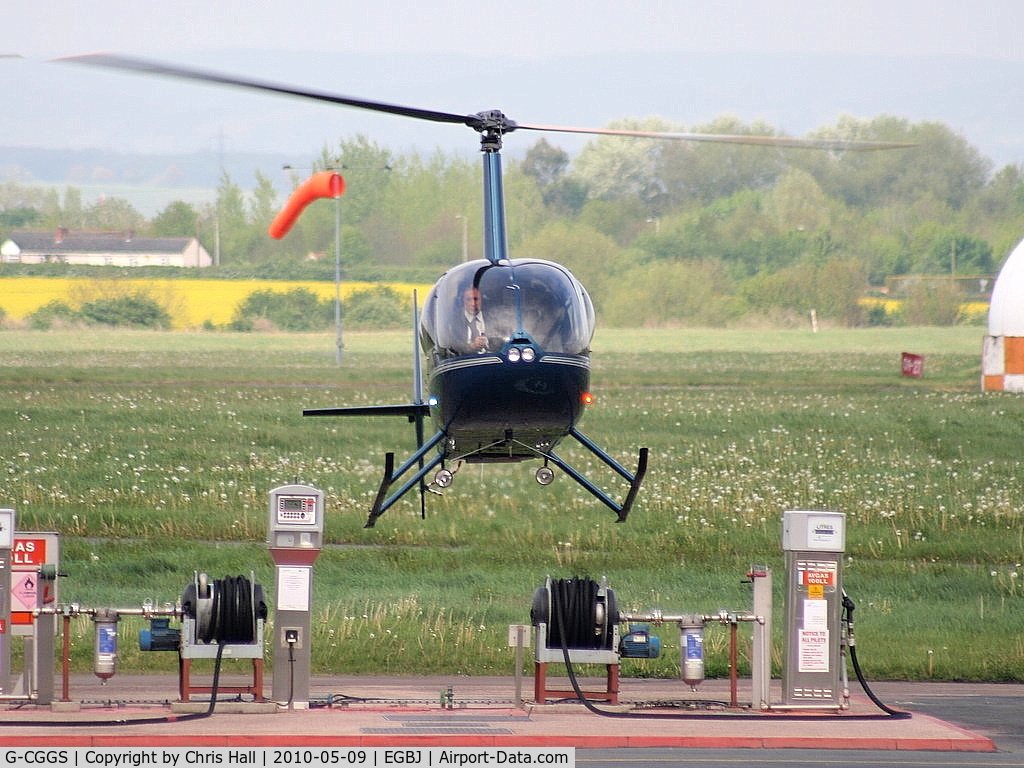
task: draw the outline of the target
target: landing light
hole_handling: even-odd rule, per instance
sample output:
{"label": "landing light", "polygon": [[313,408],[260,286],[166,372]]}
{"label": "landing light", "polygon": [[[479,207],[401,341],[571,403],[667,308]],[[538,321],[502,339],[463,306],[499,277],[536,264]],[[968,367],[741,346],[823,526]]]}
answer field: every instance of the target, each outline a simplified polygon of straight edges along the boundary
{"label": "landing light", "polygon": [[536,358],[536,350],[528,346],[526,347],[509,347],[506,353],[507,361],[515,363],[520,361],[529,362],[533,362]]}
{"label": "landing light", "polygon": [[453,474],[450,470],[444,469],[439,469],[434,476],[434,484],[441,488],[447,488],[451,486],[453,481]]}
{"label": "landing light", "polygon": [[554,471],[547,466],[543,466],[538,468],[535,474],[535,478],[538,483],[543,486],[549,485],[554,480]]}
{"label": "landing light", "polygon": [[594,402],[594,398],[592,394],[588,392],[584,392],[581,396],[581,400],[583,404],[589,406]]}

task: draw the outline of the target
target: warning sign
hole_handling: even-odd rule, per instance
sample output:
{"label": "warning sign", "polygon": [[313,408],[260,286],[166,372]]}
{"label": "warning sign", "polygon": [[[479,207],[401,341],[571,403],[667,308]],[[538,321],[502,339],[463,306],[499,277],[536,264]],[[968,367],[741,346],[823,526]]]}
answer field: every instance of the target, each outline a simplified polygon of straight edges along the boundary
{"label": "warning sign", "polygon": [[22,574],[13,574],[15,577],[12,583],[11,593],[13,598],[12,605],[12,611],[31,611],[36,607],[37,591],[37,576],[33,573],[24,573]]}
{"label": "warning sign", "polygon": [[824,629],[817,630],[799,630],[798,641],[798,666],[799,672],[829,672],[830,667],[829,660],[829,631]]}
{"label": "warning sign", "polygon": [[33,621],[33,611],[37,606],[37,591],[38,579],[36,571],[18,571],[12,569],[11,608],[10,618],[13,625],[31,625]]}

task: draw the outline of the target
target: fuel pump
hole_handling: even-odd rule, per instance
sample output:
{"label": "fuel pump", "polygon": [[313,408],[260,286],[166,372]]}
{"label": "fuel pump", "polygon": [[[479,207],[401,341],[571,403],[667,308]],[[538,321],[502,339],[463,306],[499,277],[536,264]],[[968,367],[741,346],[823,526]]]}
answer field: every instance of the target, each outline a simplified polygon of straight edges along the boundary
{"label": "fuel pump", "polygon": [[308,709],[311,650],[311,623],[312,565],[321,551],[324,521],[324,493],[319,490],[305,485],[287,485],[270,490],[269,497],[268,544],[276,567],[273,696],[277,702],[287,701],[289,708]]}
{"label": "fuel pump", "polygon": [[42,609],[57,605],[59,597],[58,580],[60,565],[60,535],[55,532],[15,531],[11,563],[11,599],[10,636],[22,639],[22,666],[20,681],[12,678],[12,684],[17,691],[41,704],[51,703],[54,694],[55,644],[58,635],[56,614]]}
{"label": "fuel pump", "polygon": [[12,549],[14,542],[15,510],[6,508],[0,510],[0,694],[9,693],[10,659],[11,572]]}
{"label": "fuel pump", "polygon": [[785,598],[785,628],[786,654],[783,669],[783,707],[845,708],[847,693],[840,685],[841,658],[842,556],[845,546],[845,515],[838,511],[784,511],[783,522],[783,548],[785,552],[787,579]]}

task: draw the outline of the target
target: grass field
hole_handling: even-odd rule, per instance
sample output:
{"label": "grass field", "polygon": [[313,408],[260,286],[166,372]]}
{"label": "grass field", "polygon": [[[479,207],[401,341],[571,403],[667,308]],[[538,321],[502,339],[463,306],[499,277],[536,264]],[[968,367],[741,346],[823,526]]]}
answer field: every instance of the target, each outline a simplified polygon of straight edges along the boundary
{"label": "grass field", "polygon": [[[269,589],[274,567],[263,543],[268,490],[298,480],[327,492],[326,547],[315,570],[313,664],[318,673],[508,674],[513,666],[506,625],[528,622],[532,594],[548,577],[606,576],[624,610],[698,613],[749,609],[749,586],[741,582],[751,564],[768,564],[776,573],[777,635],[782,609],[781,515],[786,508],[835,509],[848,514],[845,587],[857,604],[858,651],[869,679],[1024,680],[1024,479],[1021,456],[1024,398],[978,391],[982,331],[976,328],[805,331],[601,330],[594,344],[593,394],[582,429],[628,467],[642,445],[651,449],[651,468],[637,504],[625,525],[564,476],[545,489],[533,482],[533,466],[465,466],[444,497],[429,497],[425,521],[415,499],[395,506],[370,531],[362,528],[387,451],[411,450],[413,431],[403,418],[303,419],[304,407],[401,402],[409,398],[411,344],[407,333],[348,333],[343,365],[334,364],[333,335],[93,331],[0,333],[1,506],[15,506],[20,530],[59,531],[63,546],[61,602],[124,607],[176,601],[197,570],[218,577],[251,572]],[[624,663],[623,675],[674,676],[679,668],[678,634],[662,627],[663,659]],[[129,641],[135,625],[122,621],[122,670],[177,669],[174,654],[139,654]],[[709,672],[725,675],[728,630],[708,627]],[[92,652],[90,621],[74,624],[74,663],[87,669]],[[622,489],[586,456],[566,447],[564,455],[617,494]],[[925,355],[924,378],[907,380],[899,374],[901,351]]]}

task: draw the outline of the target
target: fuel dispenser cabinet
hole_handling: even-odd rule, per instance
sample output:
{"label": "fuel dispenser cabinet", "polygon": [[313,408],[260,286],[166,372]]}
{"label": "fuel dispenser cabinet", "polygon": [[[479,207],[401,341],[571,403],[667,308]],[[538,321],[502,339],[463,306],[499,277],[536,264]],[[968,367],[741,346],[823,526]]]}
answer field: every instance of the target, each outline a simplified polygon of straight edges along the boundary
{"label": "fuel dispenser cabinet", "polygon": [[308,709],[311,651],[311,612],[313,564],[321,551],[324,526],[324,492],[306,485],[288,485],[272,489],[269,494],[268,545],[275,564],[275,607],[273,689],[274,699],[280,702],[286,701],[289,709]]}
{"label": "fuel dispenser cabinet", "polygon": [[787,585],[785,596],[785,634],[786,654],[783,669],[783,707],[843,708],[847,696],[840,686],[841,657],[842,557],[845,547],[845,515],[839,512],[821,511],[785,511],[783,518],[783,546],[786,561]]}

